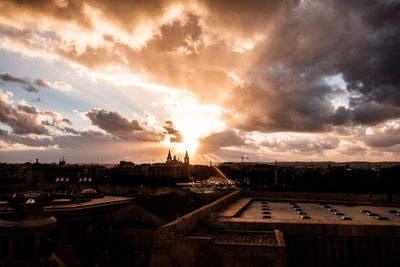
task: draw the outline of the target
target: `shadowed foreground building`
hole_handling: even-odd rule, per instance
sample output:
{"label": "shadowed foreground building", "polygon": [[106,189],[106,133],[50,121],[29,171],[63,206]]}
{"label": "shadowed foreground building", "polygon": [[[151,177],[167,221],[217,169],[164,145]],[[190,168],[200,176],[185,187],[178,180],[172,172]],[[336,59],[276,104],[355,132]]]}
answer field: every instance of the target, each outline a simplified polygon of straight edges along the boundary
{"label": "shadowed foreground building", "polygon": [[[48,262],[52,266],[123,266],[334,266],[400,266],[400,195],[391,195],[392,204],[388,205],[388,195],[270,192],[236,192],[211,196],[184,192],[134,198],[114,196],[103,196],[92,189],[84,189],[79,194],[31,192],[22,193],[21,201],[8,200],[0,209],[0,250],[1,254],[0,263],[15,266],[35,266]],[[34,207],[42,207],[42,211],[35,213]],[[29,209],[15,216],[24,207]]]}
{"label": "shadowed foreground building", "polygon": [[41,266],[48,265],[52,246],[54,239],[54,233],[56,226],[56,219],[52,216],[44,213],[42,203],[36,201],[38,194],[34,193],[19,193],[13,195],[10,201],[12,208],[7,216],[0,219],[0,263],[4,266]]}
{"label": "shadowed foreground building", "polygon": [[[244,194],[240,192],[235,192],[182,217],[158,229],[156,236],[151,262],[151,266],[320,266],[400,266],[400,209],[392,206],[383,206],[387,200],[384,195],[371,196],[367,195],[333,194],[286,194],[257,192]],[[400,198],[396,195],[393,201],[399,205]]]}
{"label": "shadowed foreground building", "polygon": [[[83,242],[89,240],[87,230],[95,228],[99,219],[112,212],[130,204],[132,199],[124,197],[101,196],[94,189],[84,189],[77,195],[57,195],[44,192],[35,191],[16,193],[10,198],[1,201],[2,205],[0,212],[0,266],[66,266],[74,266],[85,265],[80,254]],[[119,256],[122,260],[127,253],[121,252]],[[85,258],[95,254],[89,250]],[[107,231],[100,232],[102,238]],[[129,264],[129,254],[126,258]]]}
{"label": "shadowed foreground building", "polygon": [[[220,192],[205,195],[182,191],[161,193],[157,195],[137,194],[136,197],[110,196],[100,194],[93,189],[86,188],[75,194],[70,190],[64,193],[48,193],[41,191],[31,191],[14,194],[18,196],[18,205],[14,205],[13,194],[2,195],[0,201],[0,266],[89,266],[149,266],[155,233],[158,228],[177,218],[213,201],[226,193]],[[41,209],[34,209],[37,205]]]}

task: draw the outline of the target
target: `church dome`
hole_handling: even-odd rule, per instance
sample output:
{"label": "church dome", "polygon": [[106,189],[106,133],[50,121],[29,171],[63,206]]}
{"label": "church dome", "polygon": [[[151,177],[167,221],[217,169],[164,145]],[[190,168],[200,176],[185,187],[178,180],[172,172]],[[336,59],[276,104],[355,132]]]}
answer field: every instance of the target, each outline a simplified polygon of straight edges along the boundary
{"label": "church dome", "polygon": [[83,189],[80,193],[82,195],[97,195],[98,193],[95,189],[89,188],[85,188],[87,189]]}

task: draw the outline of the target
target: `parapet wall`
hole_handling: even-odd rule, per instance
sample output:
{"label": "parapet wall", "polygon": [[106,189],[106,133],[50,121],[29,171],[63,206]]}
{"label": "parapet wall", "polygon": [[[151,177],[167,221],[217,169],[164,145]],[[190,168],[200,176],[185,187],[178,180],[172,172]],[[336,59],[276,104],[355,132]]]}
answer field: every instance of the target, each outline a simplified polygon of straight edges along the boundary
{"label": "parapet wall", "polygon": [[[155,236],[150,266],[174,266],[177,261],[182,262],[180,261],[186,262],[186,264],[182,263],[181,266],[191,266],[189,259],[190,259],[195,250],[190,248],[183,240],[183,236],[193,230],[204,222],[209,214],[216,211],[221,210],[221,209],[237,199],[241,196],[241,191],[235,191],[223,197],[172,222],[157,229]],[[182,250],[186,250],[186,252],[182,256]],[[186,258],[182,261],[182,257]]]}
{"label": "parapet wall", "polygon": [[241,195],[241,191],[235,191],[228,195],[223,197],[188,214],[168,224],[161,227],[157,230],[156,239],[156,243],[159,241],[172,238],[178,234],[183,235],[193,230],[203,222],[207,217],[210,213],[219,210],[240,197]]}

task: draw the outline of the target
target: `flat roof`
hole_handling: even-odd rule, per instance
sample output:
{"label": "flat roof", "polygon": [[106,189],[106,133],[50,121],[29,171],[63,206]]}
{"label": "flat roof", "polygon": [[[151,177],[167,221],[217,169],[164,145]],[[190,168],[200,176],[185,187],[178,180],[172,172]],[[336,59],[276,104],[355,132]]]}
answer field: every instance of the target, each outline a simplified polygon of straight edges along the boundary
{"label": "flat roof", "polygon": [[[400,207],[379,206],[367,205],[352,205],[321,203],[299,202],[259,200],[259,199],[240,198],[223,210],[221,214],[240,219],[240,221],[247,219],[252,222],[255,219],[267,222],[272,221],[281,220],[287,222],[309,222],[324,221],[324,223],[346,223],[353,224],[357,222],[365,223],[388,224],[393,224],[400,225]],[[347,216],[350,220],[343,220],[342,216]],[[387,220],[379,220],[379,216],[387,218]],[[303,220],[302,215],[310,217]],[[296,207],[291,207],[294,202]],[[329,206],[333,210],[329,210]],[[372,212],[372,216],[368,215]],[[239,210],[238,206],[242,207]]]}
{"label": "flat roof", "polygon": [[127,204],[133,200],[133,198],[116,196],[105,196],[101,198],[92,198],[89,202],[75,203],[59,203],[51,205],[44,206],[44,211],[52,214],[61,212],[88,211],[95,210],[105,208]]}

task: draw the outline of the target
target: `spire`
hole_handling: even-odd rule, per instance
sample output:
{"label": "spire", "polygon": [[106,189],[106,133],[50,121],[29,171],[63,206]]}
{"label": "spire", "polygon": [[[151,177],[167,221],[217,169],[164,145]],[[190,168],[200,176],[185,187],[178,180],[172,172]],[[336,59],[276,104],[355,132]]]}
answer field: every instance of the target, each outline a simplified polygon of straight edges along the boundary
{"label": "spire", "polygon": [[187,179],[188,179],[190,175],[190,171],[189,168],[190,166],[189,161],[189,157],[188,152],[186,149],[185,158],[184,156],[184,161],[185,175]]}
{"label": "spire", "polygon": [[172,161],[172,159],[171,155],[170,150],[169,150],[167,158],[167,163],[168,163]]}
{"label": "spire", "polygon": [[186,164],[189,164],[189,157],[187,149],[186,151],[184,159],[184,163]]}

